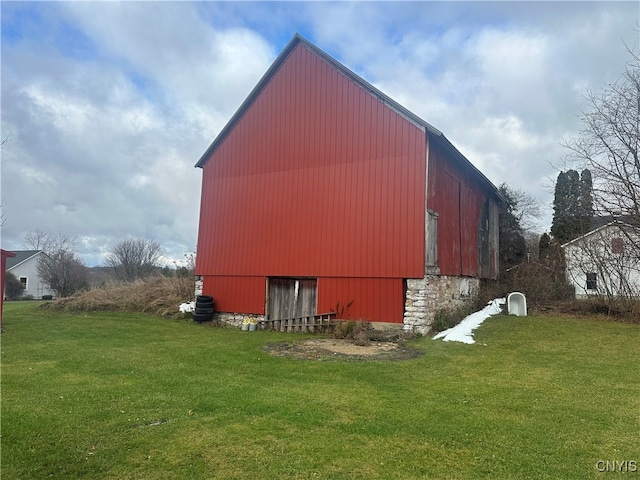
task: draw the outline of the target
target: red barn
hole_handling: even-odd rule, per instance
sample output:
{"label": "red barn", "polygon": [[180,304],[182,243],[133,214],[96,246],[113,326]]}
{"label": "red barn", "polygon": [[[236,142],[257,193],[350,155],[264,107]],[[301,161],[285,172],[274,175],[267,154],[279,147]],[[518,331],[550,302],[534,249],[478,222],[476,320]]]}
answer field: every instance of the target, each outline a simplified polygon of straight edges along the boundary
{"label": "red barn", "polygon": [[2,293],[2,297],[0,297],[0,330],[2,326],[2,312],[4,297],[4,287],[6,268],[6,262],[7,258],[11,258],[16,256],[15,253],[1,249],[0,250],[0,271],[2,275],[0,278],[0,292]]}
{"label": "red barn", "polygon": [[196,271],[202,282],[202,292],[215,297],[218,311],[236,315],[222,315],[223,319],[239,320],[245,316],[277,318],[337,312],[341,318],[402,324],[406,330],[427,331],[436,309],[471,299],[478,288],[480,278],[497,278],[499,191],[439,132],[302,37],[296,34],[196,164],[203,169],[203,177]]}

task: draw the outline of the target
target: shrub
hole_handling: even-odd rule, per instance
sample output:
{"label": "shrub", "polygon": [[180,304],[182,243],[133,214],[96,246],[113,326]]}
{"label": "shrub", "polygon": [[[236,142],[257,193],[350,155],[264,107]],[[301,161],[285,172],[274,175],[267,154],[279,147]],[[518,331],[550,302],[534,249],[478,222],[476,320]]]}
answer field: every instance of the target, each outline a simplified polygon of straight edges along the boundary
{"label": "shrub", "polygon": [[581,317],[590,316],[598,317],[607,320],[620,321],[634,323],[640,323],[640,300],[636,300],[635,303],[630,303],[612,304],[602,297],[596,296],[584,299],[574,299],[569,301],[561,302],[547,309],[545,311],[556,313]]}
{"label": "shrub", "polygon": [[43,295],[42,298],[42,300],[52,300],[53,298],[53,296],[51,295]]}
{"label": "shrub", "polygon": [[548,308],[574,298],[574,287],[568,283],[563,269],[555,269],[536,261],[524,263],[503,273],[498,281],[482,280],[477,307],[483,307],[488,302],[495,298],[506,297],[509,293],[517,291],[523,293],[526,297],[528,309],[533,311]]}
{"label": "shrub", "polygon": [[12,272],[7,271],[5,274],[5,294],[8,299],[16,299],[20,297],[24,291],[24,287]]}
{"label": "shrub", "polygon": [[435,314],[431,327],[433,332],[437,333],[451,328],[461,321],[461,319],[456,322],[453,317],[451,311],[443,309],[439,309]]}
{"label": "shrub", "polygon": [[437,310],[431,325],[433,333],[437,333],[446,330],[455,326],[461,322],[465,317],[472,313],[476,309],[471,305],[466,304],[458,307],[445,308]]}
{"label": "shrub", "polygon": [[370,333],[373,329],[370,323],[361,320],[357,321],[340,321],[336,323],[332,336],[335,338],[352,340],[356,345],[365,346],[370,343]]}

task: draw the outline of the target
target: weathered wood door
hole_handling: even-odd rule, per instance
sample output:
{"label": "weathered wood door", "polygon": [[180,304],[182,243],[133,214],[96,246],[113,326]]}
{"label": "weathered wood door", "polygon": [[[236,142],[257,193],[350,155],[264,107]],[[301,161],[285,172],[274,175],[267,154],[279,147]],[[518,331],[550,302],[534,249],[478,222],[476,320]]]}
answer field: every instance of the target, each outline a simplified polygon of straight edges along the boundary
{"label": "weathered wood door", "polygon": [[296,318],[307,316],[312,316],[317,314],[317,279],[269,278],[269,293],[267,301],[267,310],[268,318],[273,320],[277,319]]}

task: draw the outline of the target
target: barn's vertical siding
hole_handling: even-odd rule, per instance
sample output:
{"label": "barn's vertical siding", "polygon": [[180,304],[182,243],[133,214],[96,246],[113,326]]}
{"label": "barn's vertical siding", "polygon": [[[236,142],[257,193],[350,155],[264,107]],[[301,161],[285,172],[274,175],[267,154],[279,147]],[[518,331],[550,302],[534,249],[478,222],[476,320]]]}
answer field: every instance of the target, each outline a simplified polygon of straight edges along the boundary
{"label": "barn's vertical siding", "polygon": [[[257,278],[271,276],[295,277],[392,278],[422,277],[424,267],[425,131],[387,107],[384,103],[300,44],[290,55],[203,167],[203,185],[198,246],[197,273],[208,276]],[[382,317],[392,310],[395,319],[401,319],[397,306],[377,305]],[[319,296],[323,299],[322,282],[318,282]],[[215,280],[218,289],[223,280]]]}
{"label": "barn's vertical siding", "polygon": [[215,295],[216,309],[223,312],[237,312],[260,315],[265,314],[265,297],[266,277],[243,277],[206,275],[203,279],[203,283],[206,289],[202,293],[210,295]]}
{"label": "barn's vertical siding", "polygon": [[427,197],[427,208],[438,213],[438,265],[440,274],[455,276],[479,276],[479,226],[482,208],[488,196],[486,189],[481,187],[471,174],[445,157],[441,149],[432,142],[429,147],[429,175]]}
{"label": "barn's vertical siding", "polygon": [[[493,271],[494,218],[486,225],[479,220],[495,211],[495,189],[441,134],[299,37],[292,41],[197,165],[204,169],[196,273],[204,276],[204,293],[215,295],[220,310],[263,315],[268,277],[317,278],[317,306],[321,313],[352,303],[344,315],[348,318],[375,321],[402,322],[406,279],[422,279],[435,273],[457,277],[483,275]],[[425,265],[425,226],[428,208],[430,229],[437,232],[437,248],[429,242],[430,265]],[[479,253],[478,243],[489,246]]]}
{"label": "barn's vertical siding", "polygon": [[365,319],[369,321],[382,322],[401,323],[403,319],[404,307],[404,280],[395,278],[319,278],[318,283],[318,313],[324,313],[335,311],[344,319],[355,320]]}
{"label": "barn's vertical siding", "polygon": [[375,321],[401,322],[403,311],[403,278],[423,276],[424,266],[425,130],[407,120],[301,44],[292,52],[204,166],[197,263],[197,273],[204,276],[204,293],[215,295],[219,310],[264,314],[265,277],[318,277],[318,310],[327,311],[352,301],[348,316]]}

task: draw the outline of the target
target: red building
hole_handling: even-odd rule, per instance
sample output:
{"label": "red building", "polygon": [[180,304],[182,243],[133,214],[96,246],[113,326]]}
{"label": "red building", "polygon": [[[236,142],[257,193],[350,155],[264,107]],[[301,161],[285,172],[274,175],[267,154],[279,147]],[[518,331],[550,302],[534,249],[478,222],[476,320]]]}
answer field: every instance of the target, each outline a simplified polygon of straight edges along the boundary
{"label": "red building", "polygon": [[6,268],[6,262],[7,258],[15,257],[15,253],[1,249],[0,250],[0,271],[2,275],[0,278],[0,292],[3,294],[0,298],[0,330],[2,326],[2,312],[4,297],[4,287]]}
{"label": "red building", "polygon": [[218,311],[274,318],[338,311],[343,318],[405,324],[405,328],[425,332],[437,307],[472,298],[481,278],[496,278],[498,251],[497,209],[500,197],[495,186],[446,139],[441,132],[401,106],[302,37],[296,34],[195,166],[203,168],[203,177],[196,271],[202,278],[203,293],[214,296]]}

